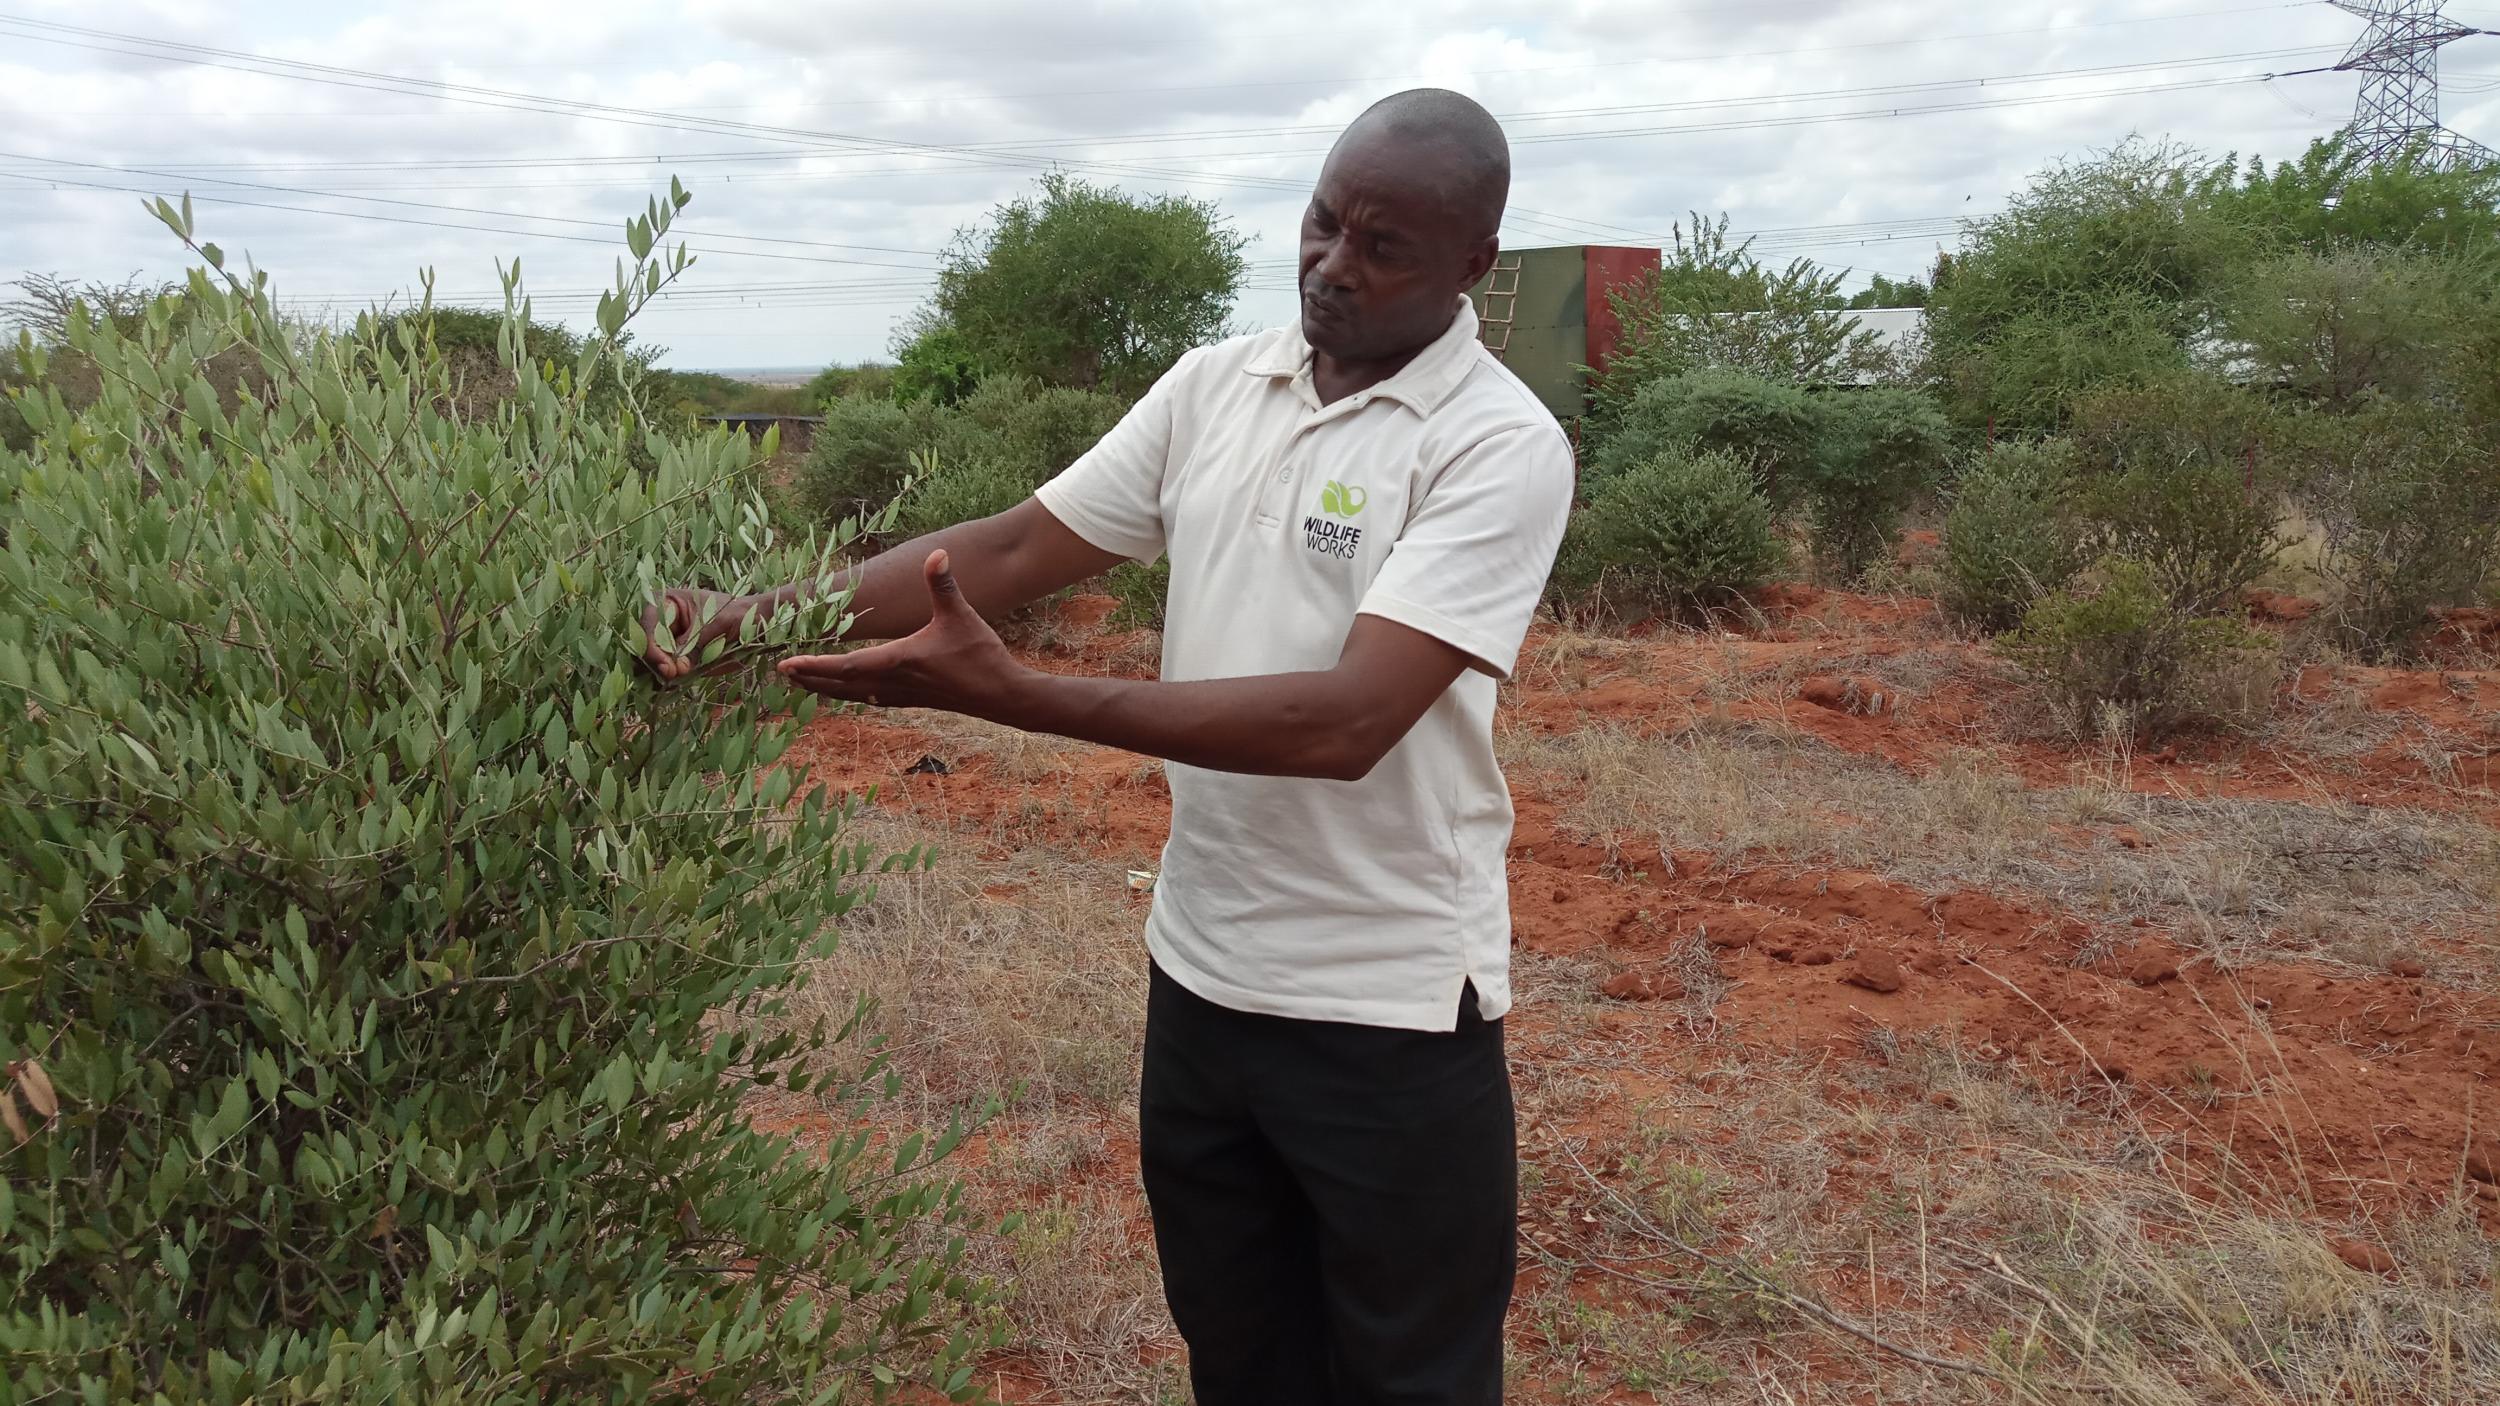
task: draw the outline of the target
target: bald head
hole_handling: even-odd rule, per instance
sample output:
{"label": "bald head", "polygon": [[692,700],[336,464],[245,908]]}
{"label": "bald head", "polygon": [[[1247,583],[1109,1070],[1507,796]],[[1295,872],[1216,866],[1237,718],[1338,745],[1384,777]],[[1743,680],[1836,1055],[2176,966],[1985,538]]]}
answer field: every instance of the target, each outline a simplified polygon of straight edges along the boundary
{"label": "bald head", "polygon": [[1330,159],[1356,146],[1378,151],[1430,185],[1452,216],[1462,219],[1471,238],[1486,238],[1497,234],[1509,191],[1510,159],[1505,134],[1491,114],[1473,99],[1446,89],[1423,88],[1404,91],[1380,100],[1358,117],[1341,136]]}
{"label": "bald head", "polygon": [[1494,259],[1510,178],[1507,142],[1495,118],[1473,100],[1449,90],[1416,88],[1374,103],[1345,130],[1329,154],[1302,226],[1301,257],[1304,337],[1315,349],[1338,361],[1389,363],[1414,354],[1448,328],[1463,291],[1481,278]]}

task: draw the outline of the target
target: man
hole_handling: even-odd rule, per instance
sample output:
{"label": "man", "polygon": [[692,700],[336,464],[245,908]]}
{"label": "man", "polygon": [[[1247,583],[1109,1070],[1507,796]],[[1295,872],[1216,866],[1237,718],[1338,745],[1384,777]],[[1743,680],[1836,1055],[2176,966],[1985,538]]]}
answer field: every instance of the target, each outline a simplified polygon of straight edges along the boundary
{"label": "man", "polygon": [[[1383,100],[1346,130],[1327,160],[1302,225],[1300,324],[1192,351],[1093,449],[1019,508],[904,544],[829,585],[853,587],[860,634],[897,641],[847,654],[784,658],[785,679],[836,700],[948,710],[1166,759],[1174,813],[1146,934],[1152,961],[1141,1105],[1141,1166],[1172,1314],[1187,1342],[1201,1406],[1499,1402],[1515,1237],[1516,1140],[1500,1020],[1509,1004],[1506,851],[1513,816],[1490,738],[1497,682],[1513,664],[1562,532],[1574,478],[1568,441],[1533,396],[1480,345],[1465,291],[1492,266],[1508,183],[1508,148],[1492,116],[1459,94],[1422,89]],[[1020,666],[983,620],[1127,561],[1172,561],[1161,681],[1057,677]],[[817,587],[804,583],[747,599],[675,590],[645,623],[702,622],[684,655],[655,645],[650,662],[666,678],[691,672],[704,646]]]}

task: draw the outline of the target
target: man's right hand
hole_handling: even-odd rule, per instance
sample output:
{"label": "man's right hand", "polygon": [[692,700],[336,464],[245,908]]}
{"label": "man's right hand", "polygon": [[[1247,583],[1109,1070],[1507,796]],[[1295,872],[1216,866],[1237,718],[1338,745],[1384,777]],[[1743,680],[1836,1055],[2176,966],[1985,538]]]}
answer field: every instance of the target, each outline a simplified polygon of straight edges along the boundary
{"label": "man's right hand", "polygon": [[661,681],[673,681],[695,673],[704,650],[716,640],[735,640],[749,613],[746,598],[701,588],[675,587],[665,591],[644,611],[642,622],[647,642],[642,661]]}

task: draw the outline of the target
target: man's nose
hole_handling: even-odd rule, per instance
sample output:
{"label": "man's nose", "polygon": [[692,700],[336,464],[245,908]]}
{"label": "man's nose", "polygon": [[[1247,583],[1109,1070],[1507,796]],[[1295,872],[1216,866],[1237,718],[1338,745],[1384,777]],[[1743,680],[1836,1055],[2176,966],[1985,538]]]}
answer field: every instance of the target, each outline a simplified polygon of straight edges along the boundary
{"label": "man's nose", "polygon": [[1314,272],[1323,283],[1332,288],[1349,289],[1354,286],[1354,262],[1349,251],[1349,241],[1341,237],[1327,241],[1319,260],[1314,266]]}

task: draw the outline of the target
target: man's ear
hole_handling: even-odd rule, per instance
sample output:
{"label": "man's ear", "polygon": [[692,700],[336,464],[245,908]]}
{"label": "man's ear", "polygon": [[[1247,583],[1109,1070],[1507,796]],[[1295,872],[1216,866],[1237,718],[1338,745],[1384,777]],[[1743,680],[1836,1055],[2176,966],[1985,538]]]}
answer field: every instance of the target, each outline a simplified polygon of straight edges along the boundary
{"label": "man's ear", "polygon": [[1465,276],[1460,286],[1460,291],[1464,292],[1483,280],[1496,261],[1499,250],[1498,236],[1488,236],[1470,252],[1464,268]]}

